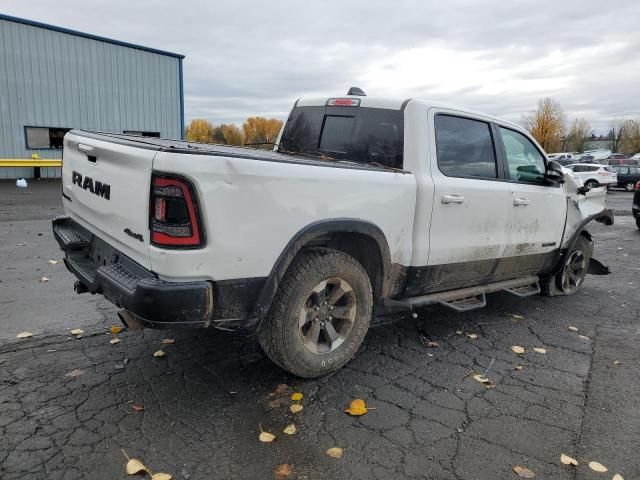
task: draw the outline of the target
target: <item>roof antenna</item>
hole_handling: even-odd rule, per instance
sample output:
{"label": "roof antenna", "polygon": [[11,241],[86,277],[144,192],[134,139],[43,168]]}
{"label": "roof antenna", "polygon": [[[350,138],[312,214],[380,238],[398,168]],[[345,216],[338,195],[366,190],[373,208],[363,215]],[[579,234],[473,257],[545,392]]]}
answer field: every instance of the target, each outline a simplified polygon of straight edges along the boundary
{"label": "roof antenna", "polygon": [[347,95],[362,96],[366,96],[366,94],[361,88],[357,87],[350,87],[349,91],[348,89]]}

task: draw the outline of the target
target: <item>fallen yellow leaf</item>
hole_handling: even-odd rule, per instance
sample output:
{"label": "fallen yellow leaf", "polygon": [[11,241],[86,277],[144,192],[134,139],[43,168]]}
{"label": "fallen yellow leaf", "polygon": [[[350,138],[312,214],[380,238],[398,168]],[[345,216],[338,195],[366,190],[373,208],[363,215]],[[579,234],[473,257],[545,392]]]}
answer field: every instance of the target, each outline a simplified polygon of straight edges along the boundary
{"label": "fallen yellow leaf", "polygon": [[121,332],[123,328],[120,326],[116,325],[110,327],[110,332],[113,334],[117,334]]}
{"label": "fallen yellow leaf", "polygon": [[172,476],[170,474],[164,473],[156,473],[152,475],[151,476],[151,480],[172,480]]}
{"label": "fallen yellow leaf", "polygon": [[524,318],[522,315],[516,314],[508,314],[508,315],[517,320],[520,320]]}
{"label": "fallen yellow leaf", "polygon": [[515,345],[516,346],[511,346],[511,350],[516,353],[518,354],[522,354],[525,353],[525,349],[524,347]]}
{"label": "fallen yellow leaf", "polygon": [[342,448],[338,447],[334,447],[327,450],[327,455],[333,458],[341,458],[343,452]]}
{"label": "fallen yellow leaf", "polygon": [[45,276],[43,276],[39,281],[42,283],[48,282],[49,280],[50,279]]}
{"label": "fallen yellow leaf", "polygon": [[546,353],[546,349],[538,347],[532,349],[534,350],[534,351],[538,353],[544,354]]}
{"label": "fallen yellow leaf", "polygon": [[153,354],[154,357],[163,357],[167,354],[161,349],[156,351]]}
{"label": "fallen yellow leaf", "polygon": [[580,334],[577,336],[581,339],[586,340],[590,340],[590,337]]}
{"label": "fallen yellow leaf", "polygon": [[564,454],[561,454],[560,459],[561,463],[565,465],[572,465],[576,466],[578,465],[578,461]]}
{"label": "fallen yellow leaf", "polygon": [[126,473],[130,475],[134,475],[138,473],[143,471],[145,472],[149,471],[147,469],[142,462],[134,458],[130,458],[132,459],[129,459],[126,465]]}
{"label": "fallen yellow leaf", "polygon": [[579,331],[578,330],[578,328],[574,326],[570,326],[569,325],[568,330],[575,332]]}
{"label": "fallen yellow leaf", "polygon": [[520,478],[531,479],[535,477],[535,473],[531,470],[525,467],[518,465],[517,465],[513,467],[513,470]]}
{"label": "fallen yellow leaf", "polygon": [[60,263],[56,260],[49,260],[48,263],[52,265],[57,265],[55,264]]}
{"label": "fallen yellow leaf", "polygon": [[486,384],[491,383],[490,380],[483,375],[479,374],[475,374],[474,376],[473,374],[473,379],[481,383]]}
{"label": "fallen yellow leaf", "polygon": [[298,413],[303,410],[303,406],[297,403],[290,406],[290,411],[295,414],[296,413]]}
{"label": "fallen yellow leaf", "polygon": [[116,338],[114,338],[110,340],[110,343],[113,345],[120,343],[120,339]]}
{"label": "fallen yellow leaf", "polygon": [[281,480],[290,476],[293,472],[293,467],[288,464],[279,464],[274,471],[274,475],[276,479],[277,480]]}
{"label": "fallen yellow leaf", "polygon": [[624,480],[624,478],[618,473],[616,473],[612,478],[612,480]]}
{"label": "fallen yellow leaf", "polygon": [[84,330],[80,329],[73,329],[69,332],[73,335],[80,335],[84,333]]}
{"label": "fallen yellow leaf", "polygon": [[18,339],[22,339],[32,337],[33,335],[33,333],[25,331],[20,333],[16,336]]}
{"label": "fallen yellow leaf", "polygon": [[292,393],[291,400],[295,401],[299,401],[303,398],[303,394],[299,392]]}
{"label": "fallen yellow leaf", "polygon": [[346,409],[345,412],[353,416],[360,416],[366,414],[368,411],[365,401],[361,399],[355,399],[351,401],[349,408]]}
{"label": "fallen yellow leaf", "polygon": [[523,368],[523,365],[517,365],[513,368],[515,368],[515,370],[523,370],[524,366]]}
{"label": "fallen yellow leaf", "polygon": [[166,338],[161,342],[164,344],[174,344],[175,342],[175,340],[170,338]]}
{"label": "fallen yellow leaf", "polygon": [[270,443],[274,441],[276,437],[272,434],[268,432],[262,431],[261,432],[259,436],[259,440],[264,443]]}
{"label": "fallen yellow leaf", "polygon": [[614,360],[613,363],[614,366],[618,366],[622,364],[622,362],[618,360]]}
{"label": "fallen yellow leaf", "polygon": [[65,377],[71,378],[75,378],[80,376],[84,374],[84,370],[80,369],[75,369],[65,374]]}
{"label": "fallen yellow leaf", "polygon": [[291,435],[295,434],[297,430],[294,424],[291,424],[284,428],[283,433],[290,435]]}
{"label": "fallen yellow leaf", "polygon": [[602,473],[607,472],[608,470],[605,466],[598,462],[594,461],[593,461],[588,464],[591,469],[597,472]]}
{"label": "fallen yellow leaf", "polygon": [[479,336],[475,333],[470,333],[472,334],[467,334],[467,337],[471,339],[477,339],[478,337]]}
{"label": "fallen yellow leaf", "polygon": [[135,411],[144,411],[144,407],[139,405],[134,405],[136,404],[132,405],[132,409]]}

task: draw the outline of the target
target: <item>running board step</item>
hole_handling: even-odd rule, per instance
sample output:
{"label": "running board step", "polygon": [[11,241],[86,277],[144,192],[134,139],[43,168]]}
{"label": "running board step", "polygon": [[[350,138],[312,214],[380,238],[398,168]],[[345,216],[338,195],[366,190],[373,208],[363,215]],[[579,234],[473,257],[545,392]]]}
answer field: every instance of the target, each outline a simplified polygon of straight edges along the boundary
{"label": "running board step", "polygon": [[388,311],[401,310],[411,310],[415,307],[419,307],[432,304],[442,304],[461,312],[483,307],[486,305],[485,294],[506,290],[520,296],[526,296],[535,294],[540,292],[540,288],[538,283],[539,279],[536,275],[528,277],[498,282],[478,286],[440,292],[397,300],[389,299],[385,299],[384,305]]}
{"label": "running board step", "polygon": [[481,295],[469,297],[456,299],[447,301],[441,300],[439,303],[452,309],[459,312],[464,312],[480,308],[486,306],[486,295],[483,293],[479,294]]}
{"label": "running board step", "polygon": [[540,282],[536,282],[531,284],[517,287],[505,288],[505,292],[506,291],[513,294],[519,297],[526,297],[535,295],[540,294],[541,290],[539,283]]}

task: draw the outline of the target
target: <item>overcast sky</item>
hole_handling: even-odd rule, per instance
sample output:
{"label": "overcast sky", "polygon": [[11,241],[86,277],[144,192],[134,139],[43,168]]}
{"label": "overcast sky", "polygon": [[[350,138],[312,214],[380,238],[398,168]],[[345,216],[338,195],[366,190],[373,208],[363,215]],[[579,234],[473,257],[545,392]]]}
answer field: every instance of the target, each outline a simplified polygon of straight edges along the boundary
{"label": "overcast sky", "polygon": [[576,116],[585,116],[596,130],[605,132],[612,117],[640,117],[640,2],[636,0],[583,1],[573,0],[537,1],[530,0],[352,1],[261,1],[187,0],[168,2],[129,0],[90,1],[0,0],[0,12],[187,55],[184,68],[186,120],[202,116],[212,121],[241,123],[246,116],[257,114],[285,118],[293,101],[302,96],[344,94],[351,85],[361,86],[369,95],[425,98],[466,106],[517,121],[534,108],[539,97],[549,96],[560,102],[570,120]]}

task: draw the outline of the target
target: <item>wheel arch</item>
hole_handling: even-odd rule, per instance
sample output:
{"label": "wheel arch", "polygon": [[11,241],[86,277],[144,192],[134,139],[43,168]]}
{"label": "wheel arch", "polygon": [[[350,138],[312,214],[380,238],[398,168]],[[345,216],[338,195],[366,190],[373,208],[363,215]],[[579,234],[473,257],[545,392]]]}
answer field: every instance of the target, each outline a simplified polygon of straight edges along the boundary
{"label": "wheel arch", "polygon": [[254,306],[251,317],[259,323],[266,314],[270,307],[279,285],[292,262],[301,251],[309,247],[326,247],[345,252],[358,260],[368,273],[372,286],[374,299],[380,298],[388,294],[388,277],[391,266],[391,260],[389,246],[384,232],[376,225],[365,220],[348,218],[337,218],[339,219],[324,220],[310,224],[298,231],[292,238],[280,254],[269,275],[262,289]]}
{"label": "wheel arch", "polygon": [[581,236],[585,237],[587,240],[592,241],[592,235],[586,230],[586,226],[594,220],[607,225],[613,225],[614,221],[614,216],[611,209],[605,209],[597,213],[589,216],[581,222],[572,235],[567,245],[566,249],[559,250],[558,258],[556,260],[551,275],[554,276],[562,270],[569,254]]}

